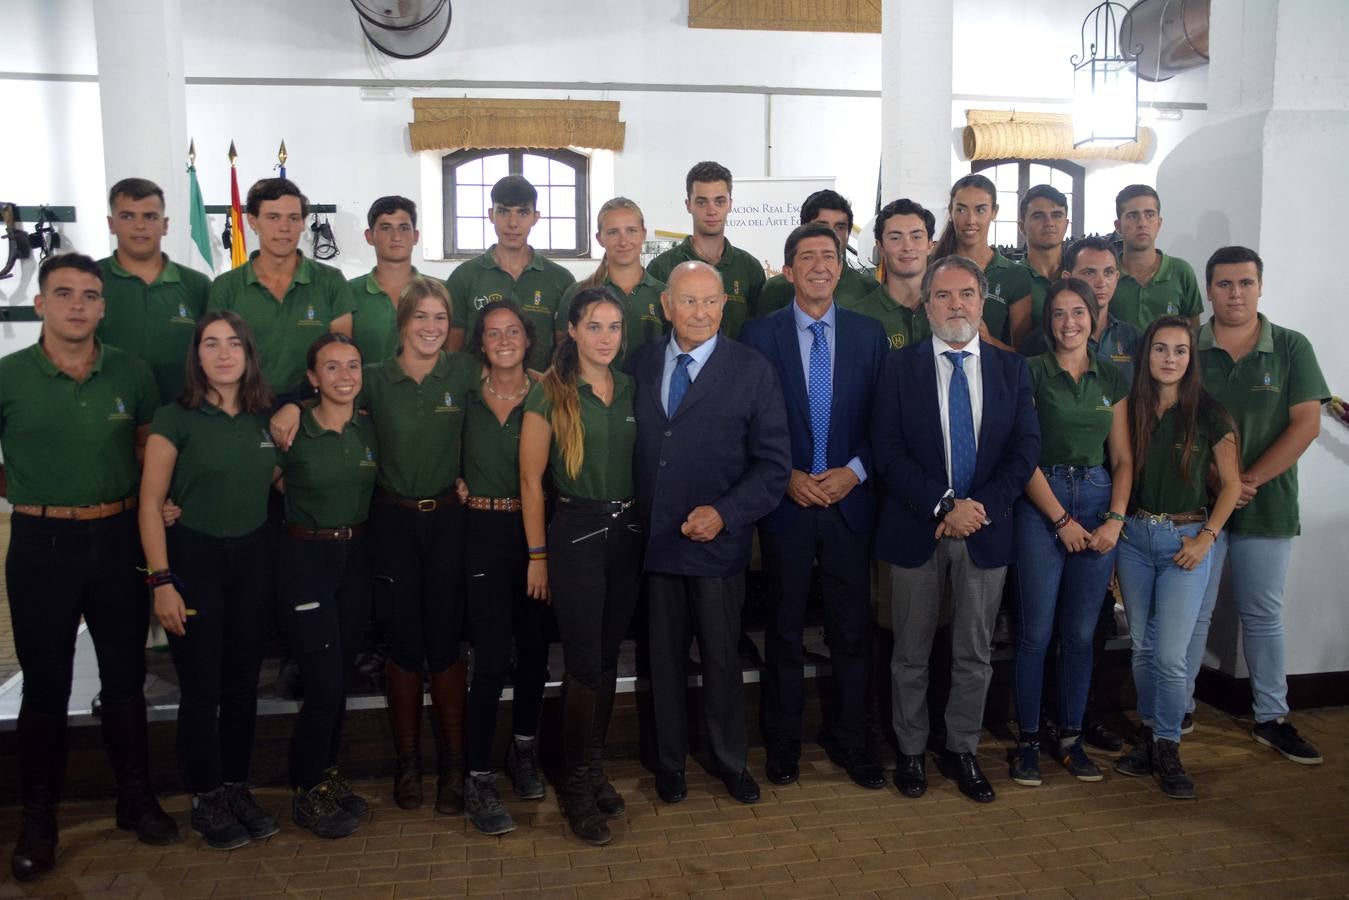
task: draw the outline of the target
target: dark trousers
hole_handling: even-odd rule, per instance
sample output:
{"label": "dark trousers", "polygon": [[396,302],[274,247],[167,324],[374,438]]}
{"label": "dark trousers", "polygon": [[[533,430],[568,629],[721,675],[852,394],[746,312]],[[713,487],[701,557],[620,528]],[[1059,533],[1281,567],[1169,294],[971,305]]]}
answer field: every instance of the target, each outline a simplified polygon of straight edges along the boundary
{"label": "dark trousers", "polygon": [[619,647],[635,609],[639,587],[642,534],[635,506],[616,516],[605,513],[580,512],[560,503],[549,528],[549,580],[552,604],[563,644],[565,673],[591,690],[600,690],[602,672],[616,671]]}
{"label": "dark trousers", "polygon": [[390,658],[404,671],[440,673],[458,660],[464,625],[464,551],[465,509],[457,504],[439,506],[435,511],[423,512],[376,500],[371,504],[371,566],[376,589],[375,614],[388,639]]}
{"label": "dark trousers", "polygon": [[180,524],[167,531],[170,567],[182,582],[181,594],[189,613],[183,637],[168,636],[181,691],[177,724],[177,750],[185,786],[191,793],[206,793],[226,782],[247,782],[256,723],[257,689],[270,598],[275,584],[275,543],[272,530],[265,524],[252,533],[236,538],[216,538],[189,530]]}
{"label": "dark trousers", "polygon": [[818,559],[822,588],[826,643],[830,652],[834,713],[826,726],[835,745],[846,752],[864,750],[866,662],[870,605],[870,532],[858,533],[849,529],[837,507],[801,509],[787,528],[777,533],[760,532],[764,572],[768,580],[768,615],[765,629],[766,663],[761,699],[761,726],[765,744],[773,755],[793,757],[799,754],[804,693],[804,654],[802,644],[805,615],[813,564]]}
{"label": "dark trousers", "polygon": [[291,744],[290,777],[292,785],[308,790],[324,778],[324,770],[337,763],[346,699],[346,679],[356,644],[370,612],[370,568],[366,541],[363,536],[347,541],[303,541],[283,537],[279,555],[278,618],[300,669],[305,699],[296,720]]}
{"label": "dark trousers", "polygon": [[746,769],[746,733],[742,675],[738,644],[745,591],[744,573],[728,578],[688,576],[654,573],[647,576],[649,647],[654,715],[659,764],[666,771],[683,771],[688,750],[687,693],[687,662],[691,639],[696,634],[703,673],[702,700],[708,747],[716,770],[729,775]]}
{"label": "dark trousers", "polygon": [[6,576],[16,652],[23,675],[22,711],[65,716],[71,688],[75,642],[81,615],[87,624],[97,657],[103,704],[143,700],[145,632],[149,613],[149,592],[136,568],[142,559],[135,511],[100,520],[80,521],[45,519],[16,513],[12,517],[12,533],[6,561]]}
{"label": "dark trousers", "polygon": [[473,674],[467,712],[467,762],[470,771],[489,771],[499,698],[514,661],[513,734],[532,737],[537,729],[547,672],[548,641],[547,632],[549,609],[545,603],[526,596],[527,545],[520,512],[469,510],[467,514],[467,602],[470,637],[473,649]]}

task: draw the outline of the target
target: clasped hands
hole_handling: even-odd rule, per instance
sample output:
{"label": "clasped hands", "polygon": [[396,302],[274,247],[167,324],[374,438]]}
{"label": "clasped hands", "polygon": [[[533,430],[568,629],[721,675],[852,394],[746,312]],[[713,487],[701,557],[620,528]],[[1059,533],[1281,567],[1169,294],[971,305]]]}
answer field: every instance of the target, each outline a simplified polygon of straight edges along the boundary
{"label": "clasped hands", "polygon": [[938,524],[934,534],[935,539],[939,540],[944,537],[967,538],[989,522],[985,509],[980,502],[972,499],[955,499],[953,509],[946,514]]}
{"label": "clasped hands", "polygon": [[817,474],[812,475],[800,470],[792,470],[787,489],[788,496],[801,507],[828,507],[842,500],[861,481],[851,468],[844,466],[825,470]]}

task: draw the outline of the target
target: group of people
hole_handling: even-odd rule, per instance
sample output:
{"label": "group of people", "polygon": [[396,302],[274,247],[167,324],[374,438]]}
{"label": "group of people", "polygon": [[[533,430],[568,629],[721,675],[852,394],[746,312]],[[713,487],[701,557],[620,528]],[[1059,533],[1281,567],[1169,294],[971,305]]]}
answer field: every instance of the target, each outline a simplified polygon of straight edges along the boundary
{"label": "group of people", "polygon": [[[527,243],[539,215],[535,188],[515,175],[491,188],[494,245],[440,282],[416,273],[417,207],[402,196],[377,199],[366,220],[377,266],[352,282],[298,251],[308,201],[288,179],[263,179],[247,193],[247,218],[259,241],[250,261],[212,281],[164,255],[163,191],[143,178],[120,181],[109,192],[112,256],[54,255],[39,270],[40,342],[0,360],[0,429],[5,494],[15,507],[6,576],[24,689],[18,732],[23,814],[11,868],[24,881],[54,867],[75,629],[83,616],[99,658],[103,732],[118,784],[117,823],[151,844],[177,840],[178,824],[157,804],[147,776],[143,638],[150,611],[165,628],[180,684],[178,755],[194,828],[211,848],[233,849],[279,830],[248,788],[260,665],[272,632],[299,668],[304,694],[289,753],[293,822],[325,838],[353,834],[369,807],[339,770],[347,673],[372,618],[388,647],[385,679],[399,807],[422,805],[421,728],[427,691],[438,752],[435,807],[494,835],[516,827],[499,794],[493,756],[498,701],[508,678],[515,693],[504,770],[520,799],[545,797],[536,739],[554,619],[564,655],[559,802],[576,837],[602,845],[626,806],[603,768],[622,641],[642,603],[654,714],[656,792],[666,804],[686,798],[688,649],[698,639],[707,757],[733,799],[754,804],[739,652],[746,577],[757,533],[767,594],[760,726],[771,784],[798,780],[804,698],[803,631],[812,582],[819,584],[832,677],[818,743],[861,787],[883,789],[886,773],[866,741],[868,706],[889,687],[902,795],[925,793],[927,750],[965,795],[984,803],[996,795],[975,757],[991,674],[990,644],[1010,565],[1015,567],[1017,742],[1008,773],[1017,784],[1040,785],[1042,751],[1083,781],[1102,780],[1083,743],[1120,751],[1124,744],[1086,711],[1114,573],[1128,612],[1140,730],[1116,771],[1154,777],[1170,797],[1195,796],[1178,754],[1225,559],[1229,559],[1255,696],[1255,739],[1304,764],[1321,758],[1288,721],[1281,627],[1283,578],[1298,527],[1296,461],[1316,435],[1326,389],[1309,342],[1258,312],[1264,264],[1252,249],[1221,247],[1204,268],[1213,317],[1199,328],[1202,301],[1192,269],[1154,246],[1162,222],[1156,190],[1136,184],[1119,193],[1115,226],[1124,244],[1088,237],[1065,246],[1068,201],[1050,185],[1034,186],[1019,203],[1028,256],[1014,264],[987,243],[998,193],[982,175],[958,180],[940,238],[932,211],[904,198],[879,210],[874,274],[847,265],[852,207],[833,190],[809,196],[774,278],[723,235],[734,181],[723,165],[700,162],[686,176],[691,237],[644,266],[645,220],[631,199],[610,199],[596,216],[601,265],[581,283]],[[930,660],[943,621],[951,630],[950,690],[943,717],[928,712]],[[876,633],[891,635],[889,685],[875,678]]]}

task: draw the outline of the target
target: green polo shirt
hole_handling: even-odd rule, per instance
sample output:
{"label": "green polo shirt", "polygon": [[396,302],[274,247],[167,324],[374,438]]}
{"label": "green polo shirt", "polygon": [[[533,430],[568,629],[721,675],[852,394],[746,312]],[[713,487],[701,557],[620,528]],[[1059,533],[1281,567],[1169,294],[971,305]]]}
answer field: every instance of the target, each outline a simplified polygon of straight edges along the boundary
{"label": "green polo shirt", "polygon": [[1145,331],[1154,319],[1165,315],[1177,315],[1185,317],[1197,317],[1203,313],[1203,300],[1194,271],[1188,263],[1177,257],[1167,255],[1158,250],[1159,267],[1146,286],[1140,286],[1134,278],[1122,271],[1110,305],[1113,314]]}
{"label": "green polo shirt", "polygon": [[[380,361],[391,357],[398,351],[401,341],[396,325],[396,310],[398,298],[391,297],[380,288],[372,269],[369,273],[357,277],[349,281],[354,303],[352,337],[366,362]],[[412,272],[414,277],[419,274],[414,266]]]}
{"label": "green polo shirt", "polygon": [[[722,255],[715,267],[722,277],[724,290],[727,296],[720,332],[734,339],[738,338],[742,326],[758,303],[765,284],[765,276],[761,263],[747,252],[731,245],[728,239],[723,238],[725,243]],[[689,261],[702,261],[693,248],[691,237],[686,237],[681,243],[657,256],[647,267],[648,274],[666,284],[672,270],[681,263]]]}
{"label": "green polo shirt", "polygon": [[[1198,346],[1205,387],[1233,416],[1241,437],[1242,469],[1249,468],[1288,427],[1290,407],[1308,401],[1323,402],[1331,397],[1311,344],[1301,333],[1272,324],[1260,313],[1260,335],[1254,350],[1235,363],[1227,352],[1215,343],[1212,319],[1201,327]],[[1229,524],[1233,533],[1275,537],[1292,537],[1300,534],[1297,469],[1296,464],[1258,489],[1250,504],[1234,512]]]}
{"label": "green polo shirt", "polygon": [[[1095,358],[1113,364],[1125,378],[1126,385],[1132,382],[1135,361],[1142,339],[1142,332],[1131,324],[1117,319],[1112,313],[1108,313],[1107,324],[1099,339],[1089,338],[1089,349]],[[1049,343],[1042,331],[1036,329],[1028,338],[1021,349],[1021,354],[1027,358],[1050,352]]]}
{"label": "green polo shirt", "polygon": [[1104,463],[1106,441],[1112,427],[1115,403],[1128,395],[1129,385],[1117,368],[1089,353],[1087,369],[1079,381],[1061,368],[1056,356],[1050,351],[1027,360],[1033,384],[1033,396],[1042,436],[1039,465],[1099,466]]}
{"label": "green polo shirt", "polygon": [[1045,301],[1053,280],[1045,277],[1029,263],[1028,258],[1023,258],[1016,263],[1026,270],[1030,280],[1031,296],[1031,312],[1032,332],[1039,332],[1041,328],[1042,318]]}
{"label": "green polo shirt", "polygon": [[[874,290],[878,285],[873,270],[862,271],[844,264],[834,296],[835,301],[846,308],[849,302],[856,302]],[[752,318],[761,317],[788,305],[795,297],[794,287],[781,273],[767,280],[750,312]]]}
{"label": "green polo shirt", "polygon": [[314,418],[314,409],[306,407],[302,411],[300,425],[291,448],[283,457],[282,466],[285,483],[286,522],[307,528],[336,528],[353,526],[366,522],[379,463],[376,429],[369,414],[359,409],[340,433],[326,429]]}
{"label": "green polo shirt", "polygon": [[874,289],[862,297],[838,302],[841,307],[866,315],[880,322],[886,333],[891,351],[930,337],[931,332],[926,313],[921,306],[915,311],[891,299],[884,284],[877,284]]}
{"label": "green polo shirt", "polygon": [[991,336],[1007,344],[1011,345],[1010,307],[1032,295],[1032,284],[1028,268],[1014,263],[994,249],[993,256],[984,270],[988,283],[983,312],[983,318]]}
{"label": "green polo shirt", "polygon": [[[625,343],[614,363],[619,368],[626,358],[640,347],[665,335],[670,327],[664,316],[660,298],[666,284],[646,272],[631,293],[626,294],[610,280],[606,279],[603,284],[621,300],[625,313]],[[556,331],[565,331],[567,326],[570,303],[580,289],[579,284],[572,284],[564,293],[557,312]]]}
{"label": "green polo shirt", "polygon": [[240,413],[231,417],[210,403],[190,410],[175,402],[163,406],[154,414],[151,432],[163,436],[178,450],[169,495],[182,510],[181,524],[192,531],[218,538],[235,538],[256,530],[266,521],[271,483],[281,456],[271,438],[266,414]]}
{"label": "green polo shirt", "polygon": [[405,373],[398,356],[366,367],[361,400],[373,417],[382,454],[378,481],[380,488],[407,499],[430,499],[450,494],[460,473],[461,444],[468,393],[478,386],[482,364],[469,354],[442,352],[432,369],[419,384]]}
{"label": "green polo shirt", "polygon": [[[555,487],[560,494],[595,500],[627,500],[633,496],[632,462],[636,433],[636,421],[634,413],[635,383],[632,377],[613,369],[614,387],[613,402],[607,407],[595,396],[589,384],[578,381],[580,415],[584,431],[584,454],[581,468],[574,479],[569,475],[557,440],[552,441],[550,451],[550,469]],[[524,410],[538,414],[551,422],[552,407],[542,385],[535,385],[526,398]]]}
{"label": "green polo shirt", "polygon": [[291,283],[280,301],[259,281],[252,264],[261,251],[254,251],[248,263],[221,275],[211,284],[209,309],[231,309],[249,324],[255,334],[264,377],[277,394],[310,393],[306,376],[306,354],[313,341],[329,330],[330,322],[356,309],[350,287],[338,269],[310,259],[298,251],[299,262]]}
{"label": "green polo shirt", "polygon": [[[493,255],[496,245],[492,245],[484,254],[461,263],[451,273],[446,283],[452,300],[452,327],[465,329],[467,341],[471,339],[480,310],[490,302],[505,299],[514,301],[522,307],[534,323],[536,335],[525,362],[527,368],[543,372],[550,364],[554,346],[554,329],[564,291],[576,280],[567,269],[535,252],[517,281],[497,265]],[[560,318],[565,322],[567,313],[563,311]]]}
{"label": "green polo shirt", "polygon": [[150,367],[158,388],[160,403],[168,403],[176,398],[185,381],[185,360],[191,346],[197,319],[206,309],[211,281],[206,275],[173,262],[164,253],[162,272],[153,283],[148,284],[125,270],[113,255],[99,261],[103,274],[103,294],[106,302],[105,315],[95,332],[101,341],[120,348],[144,360]]}
{"label": "green polo shirt", "polygon": [[87,505],[124,499],[137,491],[141,468],[136,456],[136,428],[151,421],[160,396],[148,365],[134,355],[101,342],[89,377],[79,383],[56,367],[37,343],[0,359],[0,445],[8,487],[8,499],[12,504],[70,506]]}
{"label": "green polo shirt", "polygon": [[1187,478],[1183,478],[1179,468],[1183,448],[1175,428],[1176,411],[1174,407],[1166,412],[1154,427],[1145,462],[1133,485],[1132,504],[1153,514],[1178,514],[1210,506],[1207,484],[1207,474],[1213,459],[1213,446],[1231,431],[1231,427],[1214,414],[1206,422],[1201,416]]}
{"label": "green polo shirt", "polygon": [[524,398],[512,409],[503,424],[486,402],[480,387],[469,394],[463,440],[464,477],[471,495],[487,497],[519,497],[518,445],[525,406]]}

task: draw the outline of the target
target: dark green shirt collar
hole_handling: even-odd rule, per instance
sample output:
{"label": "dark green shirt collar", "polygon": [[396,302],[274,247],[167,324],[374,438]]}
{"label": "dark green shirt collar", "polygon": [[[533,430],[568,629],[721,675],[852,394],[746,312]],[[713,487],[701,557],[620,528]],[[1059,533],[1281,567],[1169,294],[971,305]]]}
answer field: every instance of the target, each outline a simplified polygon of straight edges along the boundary
{"label": "dark green shirt collar", "polygon": [[[478,262],[485,268],[496,269],[505,273],[495,260],[494,252],[497,245],[493,244],[478,258]],[[531,254],[530,262],[523,268],[530,270],[543,271],[545,267],[543,258],[537,250],[528,244]]]}
{"label": "dark green shirt collar", "polygon": [[[401,364],[401,350],[389,360],[389,364],[382,367],[387,373],[388,379],[392,382],[411,380],[411,376],[405,371]],[[449,358],[445,351],[440,350],[437,359],[429,374],[433,377],[446,378],[449,372]]]}
{"label": "dark green shirt collar", "polygon": [[[308,437],[317,437],[327,434],[339,434],[339,432],[326,428],[318,422],[315,416],[315,407],[306,406],[302,411],[301,426]],[[352,419],[348,420],[348,426],[354,421],[356,416],[360,414],[357,410],[353,409]]]}
{"label": "dark green shirt collar", "polygon": [[[1063,374],[1067,376],[1070,381],[1076,382],[1061,366],[1055,353],[1051,350],[1045,354],[1047,358],[1047,362],[1053,375]],[[1099,370],[1097,364],[1097,358],[1095,352],[1089,346],[1088,359],[1088,365],[1084,375],[1090,374],[1099,378]]]}
{"label": "dark green shirt collar", "polygon": [[[32,346],[30,351],[36,360],[39,371],[50,377],[69,376],[54,363],[46,354],[43,349],[43,340],[41,336],[38,342]],[[104,347],[98,339],[94,337],[94,343],[97,351],[90,371],[91,375],[101,371],[104,357]]]}
{"label": "dark green shirt collar", "polygon": [[[292,284],[309,284],[313,281],[314,263],[297,248],[296,254],[299,258],[299,263],[292,279]],[[259,284],[260,280],[256,274],[253,263],[260,254],[261,250],[255,250],[250,254],[249,262],[245,268],[244,276],[246,284]]]}
{"label": "dark green shirt collar", "polygon": [[[366,293],[372,295],[384,295],[384,292],[379,285],[375,276],[376,268],[372,268],[367,274],[364,279],[364,284]],[[420,274],[414,265],[411,270],[413,276],[416,277]]]}
{"label": "dark green shirt collar", "polygon": [[[1274,344],[1271,324],[1263,314],[1257,313],[1257,317],[1260,324],[1259,336],[1255,348],[1256,352],[1263,353],[1274,353]],[[1203,351],[1223,348],[1216,344],[1213,326],[1214,319],[1212,317],[1201,326],[1198,342],[1198,350]]]}
{"label": "dark green shirt collar", "polygon": [[[173,262],[166,253],[161,253],[163,264],[161,273],[155,283],[175,283],[183,281],[177,264]],[[115,252],[108,257],[108,268],[114,275],[124,278],[138,278],[123,267],[118,260]]]}

